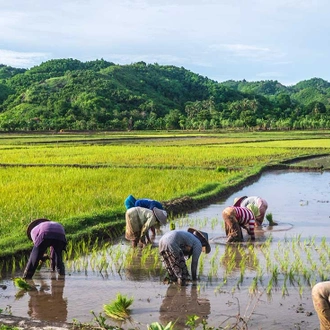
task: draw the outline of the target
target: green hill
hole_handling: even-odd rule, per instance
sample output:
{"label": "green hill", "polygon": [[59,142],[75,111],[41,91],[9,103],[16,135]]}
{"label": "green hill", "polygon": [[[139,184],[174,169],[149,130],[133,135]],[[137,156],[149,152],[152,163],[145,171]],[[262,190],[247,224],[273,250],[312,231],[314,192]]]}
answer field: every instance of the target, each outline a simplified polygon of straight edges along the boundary
{"label": "green hill", "polygon": [[329,103],[330,83],[316,78],[287,87],[276,81],[249,82],[245,81],[230,81],[219,83],[185,69],[173,66],[164,66],[140,62],[128,65],[119,65],[102,60],[83,62],[73,59],[60,59],[45,62],[28,70],[11,68],[7,66],[0,66],[0,129],[5,131],[26,130],[58,130],[63,129],[86,130],[177,129],[201,129],[235,127],[261,128],[266,129],[308,128],[315,127],[315,120],[322,124],[322,128],[329,128]]}

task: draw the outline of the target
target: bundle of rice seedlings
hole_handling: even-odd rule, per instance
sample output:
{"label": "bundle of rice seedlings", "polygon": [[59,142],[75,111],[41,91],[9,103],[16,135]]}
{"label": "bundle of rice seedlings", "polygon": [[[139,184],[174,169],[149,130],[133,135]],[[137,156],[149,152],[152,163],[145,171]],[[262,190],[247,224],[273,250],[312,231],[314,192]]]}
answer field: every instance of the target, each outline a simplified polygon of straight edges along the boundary
{"label": "bundle of rice seedlings", "polygon": [[251,210],[254,215],[255,219],[259,214],[259,210],[257,206],[253,204],[250,204],[246,207],[249,208]]}
{"label": "bundle of rice seedlings", "polygon": [[265,215],[267,221],[269,222],[269,226],[279,225],[273,220],[273,216],[272,213],[268,213],[267,215],[266,213],[266,217]]}
{"label": "bundle of rice seedlings", "polygon": [[128,319],[130,316],[130,310],[128,307],[132,304],[134,299],[132,298],[127,298],[127,296],[124,296],[119,293],[118,293],[115,301],[112,302],[108,304],[105,304],[103,307],[105,314],[114,319],[123,321],[124,320]]}
{"label": "bundle of rice seedlings", "polygon": [[22,289],[28,291],[32,289],[31,285],[30,285],[22,278],[14,278],[14,280],[13,280],[16,287],[19,287],[17,288]]}

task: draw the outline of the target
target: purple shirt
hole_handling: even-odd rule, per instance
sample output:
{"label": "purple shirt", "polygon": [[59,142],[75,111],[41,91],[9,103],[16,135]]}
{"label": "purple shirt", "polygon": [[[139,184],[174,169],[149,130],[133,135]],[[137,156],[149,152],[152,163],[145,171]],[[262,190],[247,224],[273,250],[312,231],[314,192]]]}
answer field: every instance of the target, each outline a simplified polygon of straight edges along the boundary
{"label": "purple shirt", "polygon": [[31,231],[31,237],[33,242],[35,246],[39,246],[42,242],[43,240],[48,239],[57,239],[66,242],[65,232],[64,227],[60,224],[56,222],[50,221],[45,221],[34,227]]}

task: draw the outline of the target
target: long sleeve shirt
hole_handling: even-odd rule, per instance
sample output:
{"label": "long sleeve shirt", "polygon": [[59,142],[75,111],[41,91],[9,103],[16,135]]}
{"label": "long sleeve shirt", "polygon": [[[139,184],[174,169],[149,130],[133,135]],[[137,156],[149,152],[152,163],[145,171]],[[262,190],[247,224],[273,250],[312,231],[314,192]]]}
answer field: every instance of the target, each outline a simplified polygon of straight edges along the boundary
{"label": "long sleeve shirt", "polygon": [[198,262],[200,255],[202,251],[202,245],[199,239],[191,233],[186,231],[177,230],[173,230],[164,234],[159,241],[159,252],[170,250],[174,255],[179,256],[180,250],[184,250],[185,246],[189,246],[192,250],[192,255],[191,269],[192,279],[195,280],[197,279],[197,270]]}
{"label": "long sleeve shirt", "polygon": [[50,221],[45,221],[34,227],[31,231],[31,237],[33,242],[36,247],[40,245],[44,239],[57,239],[66,242],[65,232],[64,227],[60,224],[56,222]]}
{"label": "long sleeve shirt", "polygon": [[141,237],[145,236],[147,232],[151,227],[156,225],[157,223],[157,219],[153,211],[146,208],[140,207],[134,207],[129,209],[126,212],[126,221],[129,221],[129,228],[126,228],[126,238],[130,239],[129,238],[132,234],[130,231],[131,229],[133,233],[141,232]]}

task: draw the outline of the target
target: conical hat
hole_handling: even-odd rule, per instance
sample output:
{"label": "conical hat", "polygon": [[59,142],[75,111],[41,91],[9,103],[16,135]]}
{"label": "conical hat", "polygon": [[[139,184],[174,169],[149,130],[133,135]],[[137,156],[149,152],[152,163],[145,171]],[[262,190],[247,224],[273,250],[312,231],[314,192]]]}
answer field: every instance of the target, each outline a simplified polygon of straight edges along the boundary
{"label": "conical hat", "polygon": [[163,225],[165,225],[167,220],[167,212],[164,210],[162,210],[156,207],[154,207],[153,210],[154,213],[159,222]]}
{"label": "conical hat", "polygon": [[32,240],[31,233],[32,229],[38,225],[43,222],[50,221],[49,219],[41,218],[39,219],[34,220],[28,225],[27,230],[27,235],[30,240]]}

